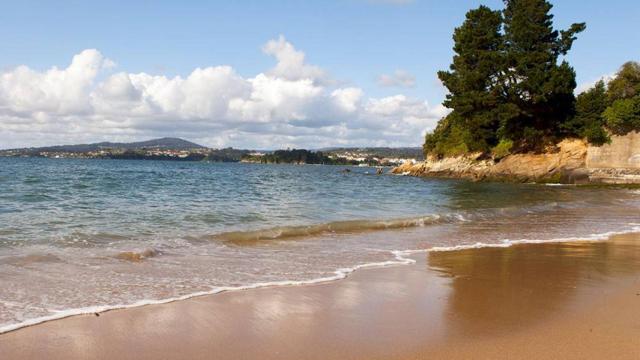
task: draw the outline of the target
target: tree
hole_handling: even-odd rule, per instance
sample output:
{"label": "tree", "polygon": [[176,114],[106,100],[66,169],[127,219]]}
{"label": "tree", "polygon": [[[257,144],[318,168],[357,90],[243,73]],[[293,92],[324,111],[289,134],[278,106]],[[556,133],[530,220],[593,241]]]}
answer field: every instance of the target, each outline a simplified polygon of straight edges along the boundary
{"label": "tree", "polygon": [[507,101],[517,106],[519,110],[518,115],[503,122],[500,131],[501,137],[512,139],[521,147],[527,149],[534,149],[544,145],[545,140],[552,140],[559,135],[562,124],[570,118],[574,109],[575,72],[565,60],[558,66],[559,55],[566,55],[572,46],[577,34],[586,28],[584,23],[573,24],[568,30],[558,31],[553,28],[553,15],[549,14],[553,6],[545,0],[507,0],[504,12],[504,20],[506,64],[504,77]]}
{"label": "tree", "polygon": [[455,55],[449,71],[438,71],[438,77],[449,91],[444,105],[454,110],[449,122],[461,122],[455,125],[463,132],[460,136],[460,140],[469,151],[485,151],[497,143],[495,131],[498,121],[495,111],[499,103],[500,82],[499,77],[503,62],[501,50],[503,42],[501,32],[502,16],[499,11],[493,11],[485,6],[469,11],[463,24],[455,30],[453,35]]}
{"label": "tree", "polygon": [[550,3],[543,0],[505,0],[505,9],[501,12],[482,6],[467,13],[464,23],[453,32],[455,55],[448,71],[439,71],[438,76],[449,92],[443,104],[453,110],[425,140],[424,150],[439,155],[459,152],[463,150],[487,152],[501,144],[500,152],[537,150],[570,134],[571,124],[575,110],[575,71],[565,60],[559,63],[559,59],[570,51],[577,34],[585,29],[585,23],[572,24],[568,30],[554,31]]}
{"label": "tree", "polygon": [[457,156],[467,153],[469,149],[465,142],[465,135],[468,133],[461,127],[462,121],[458,118],[457,113],[453,112],[439,121],[434,131],[425,135],[425,142],[423,146],[423,150],[426,158],[430,155],[435,155],[439,157],[448,156]]}
{"label": "tree", "polygon": [[640,130],[640,96],[636,96],[632,98],[621,99],[614,101],[612,105],[605,110],[603,115],[606,120],[607,127],[614,135],[625,135],[634,130]]}
{"label": "tree", "polygon": [[605,110],[603,115],[606,122],[606,126],[614,135],[625,135],[631,131],[640,131],[640,63],[630,61],[624,64],[617,73],[615,77],[608,83],[607,95],[610,106]]}
{"label": "tree", "polygon": [[640,94],[640,63],[631,61],[626,63],[625,63],[617,73],[614,79],[611,80],[608,85],[608,92],[610,103],[620,99],[628,99]]}
{"label": "tree", "polygon": [[605,120],[603,114],[607,107],[608,103],[606,86],[603,80],[596,82],[595,86],[577,96],[576,103],[576,113],[575,117],[564,125],[564,129],[568,135],[578,136],[586,138],[589,142],[597,145],[601,145],[610,141],[608,134],[603,127],[605,124]]}

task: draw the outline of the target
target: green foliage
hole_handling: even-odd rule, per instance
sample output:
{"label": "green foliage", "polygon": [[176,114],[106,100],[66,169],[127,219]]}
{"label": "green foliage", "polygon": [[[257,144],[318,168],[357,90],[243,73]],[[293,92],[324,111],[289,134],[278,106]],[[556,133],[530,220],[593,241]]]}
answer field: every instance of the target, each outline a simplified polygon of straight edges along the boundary
{"label": "green foliage", "polygon": [[609,101],[612,103],[617,100],[622,99],[628,99],[640,94],[640,64],[637,62],[626,62],[621,68],[616,75],[617,76],[608,83],[608,93]]}
{"label": "green foliage", "polygon": [[321,164],[329,161],[322,152],[313,152],[308,150],[300,149],[293,149],[291,150],[277,150],[271,154],[267,154],[262,157],[263,162],[270,163],[283,163],[316,164]]}
{"label": "green foliage", "polygon": [[511,154],[511,151],[513,147],[513,142],[514,141],[502,139],[492,150],[492,154],[494,158],[498,160],[503,158]]}
{"label": "green foliage", "polygon": [[576,115],[571,120],[564,124],[564,130],[568,135],[577,136],[585,138],[591,143],[597,145],[601,145],[610,141],[608,134],[603,128],[605,121],[603,117],[603,113],[607,107],[608,103],[606,88],[604,81],[598,81],[594,87],[578,95],[576,102]]}
{"label": "green foliage", "polygon": [[448,156],[455,156],[464,154],[470,151],[464,140],[467,136],[467,132],[460,126],[459,121],[455,114],[450,114],[450,115],[441,120],[436,128],[433,132],[426,135],[424,147],[425,157],[431,154],[439,157]]}
{"label": "green foliage", "polygon": [[454,110],[454,114],[449,120],[455,127],[450,129],[455,132],[456,140],[439,140],[448,141],[447,145],[440,146],[441,152],[446,153],[455,148],[456,152],[461,151],[466,147],[469,151],[485,151],[498,142],[493,129],[497,127],[499,119],[495,113],[500,91],[498,79],[502,67],[503,57],[501,53],[503,44],[502,34],[500,32],[503,17],[499,11],[493,11],[484,5],[467,13],[465,22],[460,27],[455,29],[453,37],[455,55],[449,71],[440,71],[437,75],[449,91],[444,105]]}
{"label": "green foliage", "polygon": [[640,65],[636,62],[627,62],[621,68],[613,79],[606,86],[603,81],[599,81],[595,86],[579,95],[576,102],[576,116],[564,125],[568,134],[584,137],[591,143],[595,145],[601,145],[611,141],[609,134],[624,135],[632,131],[640,131]]}
{"label": "green foliage", "polygon": [[464,142],[467,133],[456,120],[455,114],[451,114],[443,119],[442,119],[434,131],[426,135],[424,147],[425,157],[431,154],[439,157],[448,156],[457,156],[469,152],[469,148]]}
{"label": "green foliage", "polygon": [[271,153],[260,156],[256,156],[247,154],[242,159],[246,161],[274,164],[314,164],[337,165],[353,165],[357,164],[357,161],[350,160],[343,158],[333,158],[328,156],[322,152],[318,151],[317,152],[303,149],[289,149],[285,150],[278,150]]}
{"label": "green foliage", "polygon": [[609,83],[599,82],[592,88],[575,98],[576,76],[572,66],[559,59],[570,51],[577,34],[585,30],[585,23],[572,24],[567,30],[554,30],[553,23],[552,6],[547,0],[505,0],[504,11],[494,11],[484,5],[469,11],[462,25],[455,29],[453,36],[455,55],[448,71],[439,71],[438,76],[449,92],[443,104],[453,111],[440,122],[434,131],[426,136],[424,147],[425,155],[450,156],[472,151],[490,153],[497,159],[510,153],[524,151],[538,151],[566,137],[583,137],[596,146],[610,142],[609,134],[624,135],[631,131],[640,131],[640,63],[626,62]]}
{"label": "green foliage", "polygon": [[588,142],[594,145],[599,146],[606,144],[611,142],[611,138],[603,126],[594,123],[587,125],[583,128],[581,132],[581,136],[587,139]]}
{"label": "green foliage", "polygon": [[575,72],[566,61],[558,64],[559,56],[566,55],[571,48],[577,34],[585,29],[585,23],[573,24],[568,30],[558,31],[553,29],[551,10],[552,4],[543,0],[507,0],[504,11],[494,11],[485,6],[469,11],[463,24],[455,29],[453,37],[455,55],[448,71],[439,71],[438,76],[449,92],[444,104],[453,110],[425,140],[424,151],[440,156],[463,150],[489,152],[498,145],[501,139],[511,142],[511,147],[520,151],[539,149],[563,136],[563,127],[573,116],[575,109]]}
{"label": "green foliage", "polygon": [[636,62],[627,62],[621,68],[613,79],[608,83],[607,96],[610,105],[602,113],[605,127],[612,133],[616,135],[625,135],[632,131],[640,131],[640,64]]}
{"label": "green foliage", "polygon": [[561,136],[561,126],[572,116],[574,107],[575,72],[565,60],[558,66],[558,58],[569,51],[577,34],[585,29],[585,24],[573,24],[569,30],[559,32],[553,29],[553,17],[550,13],[552,6],[549,2],[542,0],[505,0],[504,23],[506,54],[505,81],[506,101],[519,107],[519,114],[508,120],[502,131],[502,136],[514,140],[523,150],[538,150],[548,143],[555,141]]}
{"label": "green foliage", "polygon": [[634,96],[636,97],[615,100],[612,105],[605,110],[603,115],[606,120],[607,127],[613,134],[620,135],[624,135],[634,130],[640,130],[640,96]]}
{"label": "green foliage", "polygon": [[225,148],[223,149],[215,149],[210,151],[208,155],[204,159],[205,161],[216,162],[238,162],[245,156],[251,152],[248,150],[242,150],[230,148]]}
{"label": "green foliage", "polygon": [[632,131],[640,131],[640,65],[636,62],[627,62],[621,68],[613,79],[605,86],[603,81],[598,82],[595,86],[579,95],[576,104],[576,116],[566,125],[566,130],[570,133],[585,137],[591,144],[600,145],[610,142],[609,133],[616,135],[625,135]]}

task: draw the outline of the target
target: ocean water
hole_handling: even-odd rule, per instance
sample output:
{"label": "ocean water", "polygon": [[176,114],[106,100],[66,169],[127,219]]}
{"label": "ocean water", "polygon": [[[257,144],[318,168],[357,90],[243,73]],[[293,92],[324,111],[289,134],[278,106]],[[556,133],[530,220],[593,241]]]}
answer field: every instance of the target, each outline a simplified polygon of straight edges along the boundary
{"label": "ocean water", "polygon": [[231,164],[69,159],[34,159],[0,158],[0,332],[67,315],[171,301],[193,296],[247,288],[337,280],[362,267],[410,263],[409,253],[487,246],[507,246],[523,242],[606,239],[609,234],[640,230],[640,192],[633,189],[481,183],[375,174],[375,168],[351,167],[348,173],[340,166]]}

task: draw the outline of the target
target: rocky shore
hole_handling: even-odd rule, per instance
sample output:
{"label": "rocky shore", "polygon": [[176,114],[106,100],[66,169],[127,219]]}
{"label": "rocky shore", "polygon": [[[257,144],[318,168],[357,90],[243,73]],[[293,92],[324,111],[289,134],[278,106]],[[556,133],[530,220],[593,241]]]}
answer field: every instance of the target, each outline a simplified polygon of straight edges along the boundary
{"label": "rocky shore", "polygon": [[507,156],[499,160],[484,157],[479,153],[441,159],[429,158],[422,162],[402,164],[390,171],[395,174],[430,177],[460,178],[478,181],[495,181],[582,184],[640,184],[640,134],[633,133],[625,136],[614,136],[610,144],[599,147],[588,145],[585,141],[577,139],[564,140],[555,147],[543,154],[516,154]]}

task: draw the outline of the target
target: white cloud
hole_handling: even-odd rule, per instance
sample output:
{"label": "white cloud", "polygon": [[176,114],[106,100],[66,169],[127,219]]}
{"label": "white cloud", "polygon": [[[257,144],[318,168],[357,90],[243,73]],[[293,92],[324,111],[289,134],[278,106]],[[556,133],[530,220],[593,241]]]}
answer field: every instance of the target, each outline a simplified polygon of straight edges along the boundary
{"label": "white cloud", "polygon": [[310,148],[335,145],[420,145],[425,131],[433,126],[448,111],[441,106],[431,107],[426,102],[400,95],[381,98],[367,98],[361,88],[333,86],[324,70],[305,61],[305,56],[282,36],[265,44],[262,51],[276,58],[276,66],[252,77],[241,77],[231,66],[216,66],[197,68],[185,77],[170,77],[143,73],[111,72],[116,64],[96,50],[86,50],[73,57],[70,65],[62,70],[56,67],[41,72],[22,66],[0,73],[0,148],[107,140],[126,141],[162,136],[180,136],[212,146],[228,146],[257,148],[304,147]]}
{"label": "white cloud", "polygon": [[292,80],[309,79],[315,81],[323,80],[326,76],[325,72],[317,66],[309,65],[305,63],[305,56],[304,52],[295,49],[291,43],[287,42],[281,34],[277,40],[270,40],[264,45],[262,49],[265,54],[273,56],[277,59],[277,65],[266,74],[285,79]]}
{"label": "white cloud", "polygon": [[28,116],[38,112],[44,112],[58,115],[84,113],[91,110],[88,101],[93,81],[100,70],[113,65],[112,61],[105,59],[96,49],[88,49],[74,56],[70,65],[65,70],[54,67],[44,72],[37,72],[25,66],[20,66],[12,71],[0,74],[0,105],[3,109]]}
{"label": "white cloud", "polygon": [[362,89],[350,87],[351,88],[342,88],[334,90],[331,94],[331,96],[334,100],[337,106],[346,112],[350,113],[354,113],[358,108],[359,103],[363,95]]}
{"label": "white cloud", "polygon": [[383,74],[378,77],[378,85],[386,87],[405,87],[409,88],[415,86],[416,82],[415,76],[406,71],[398,69],[392,74]]}

